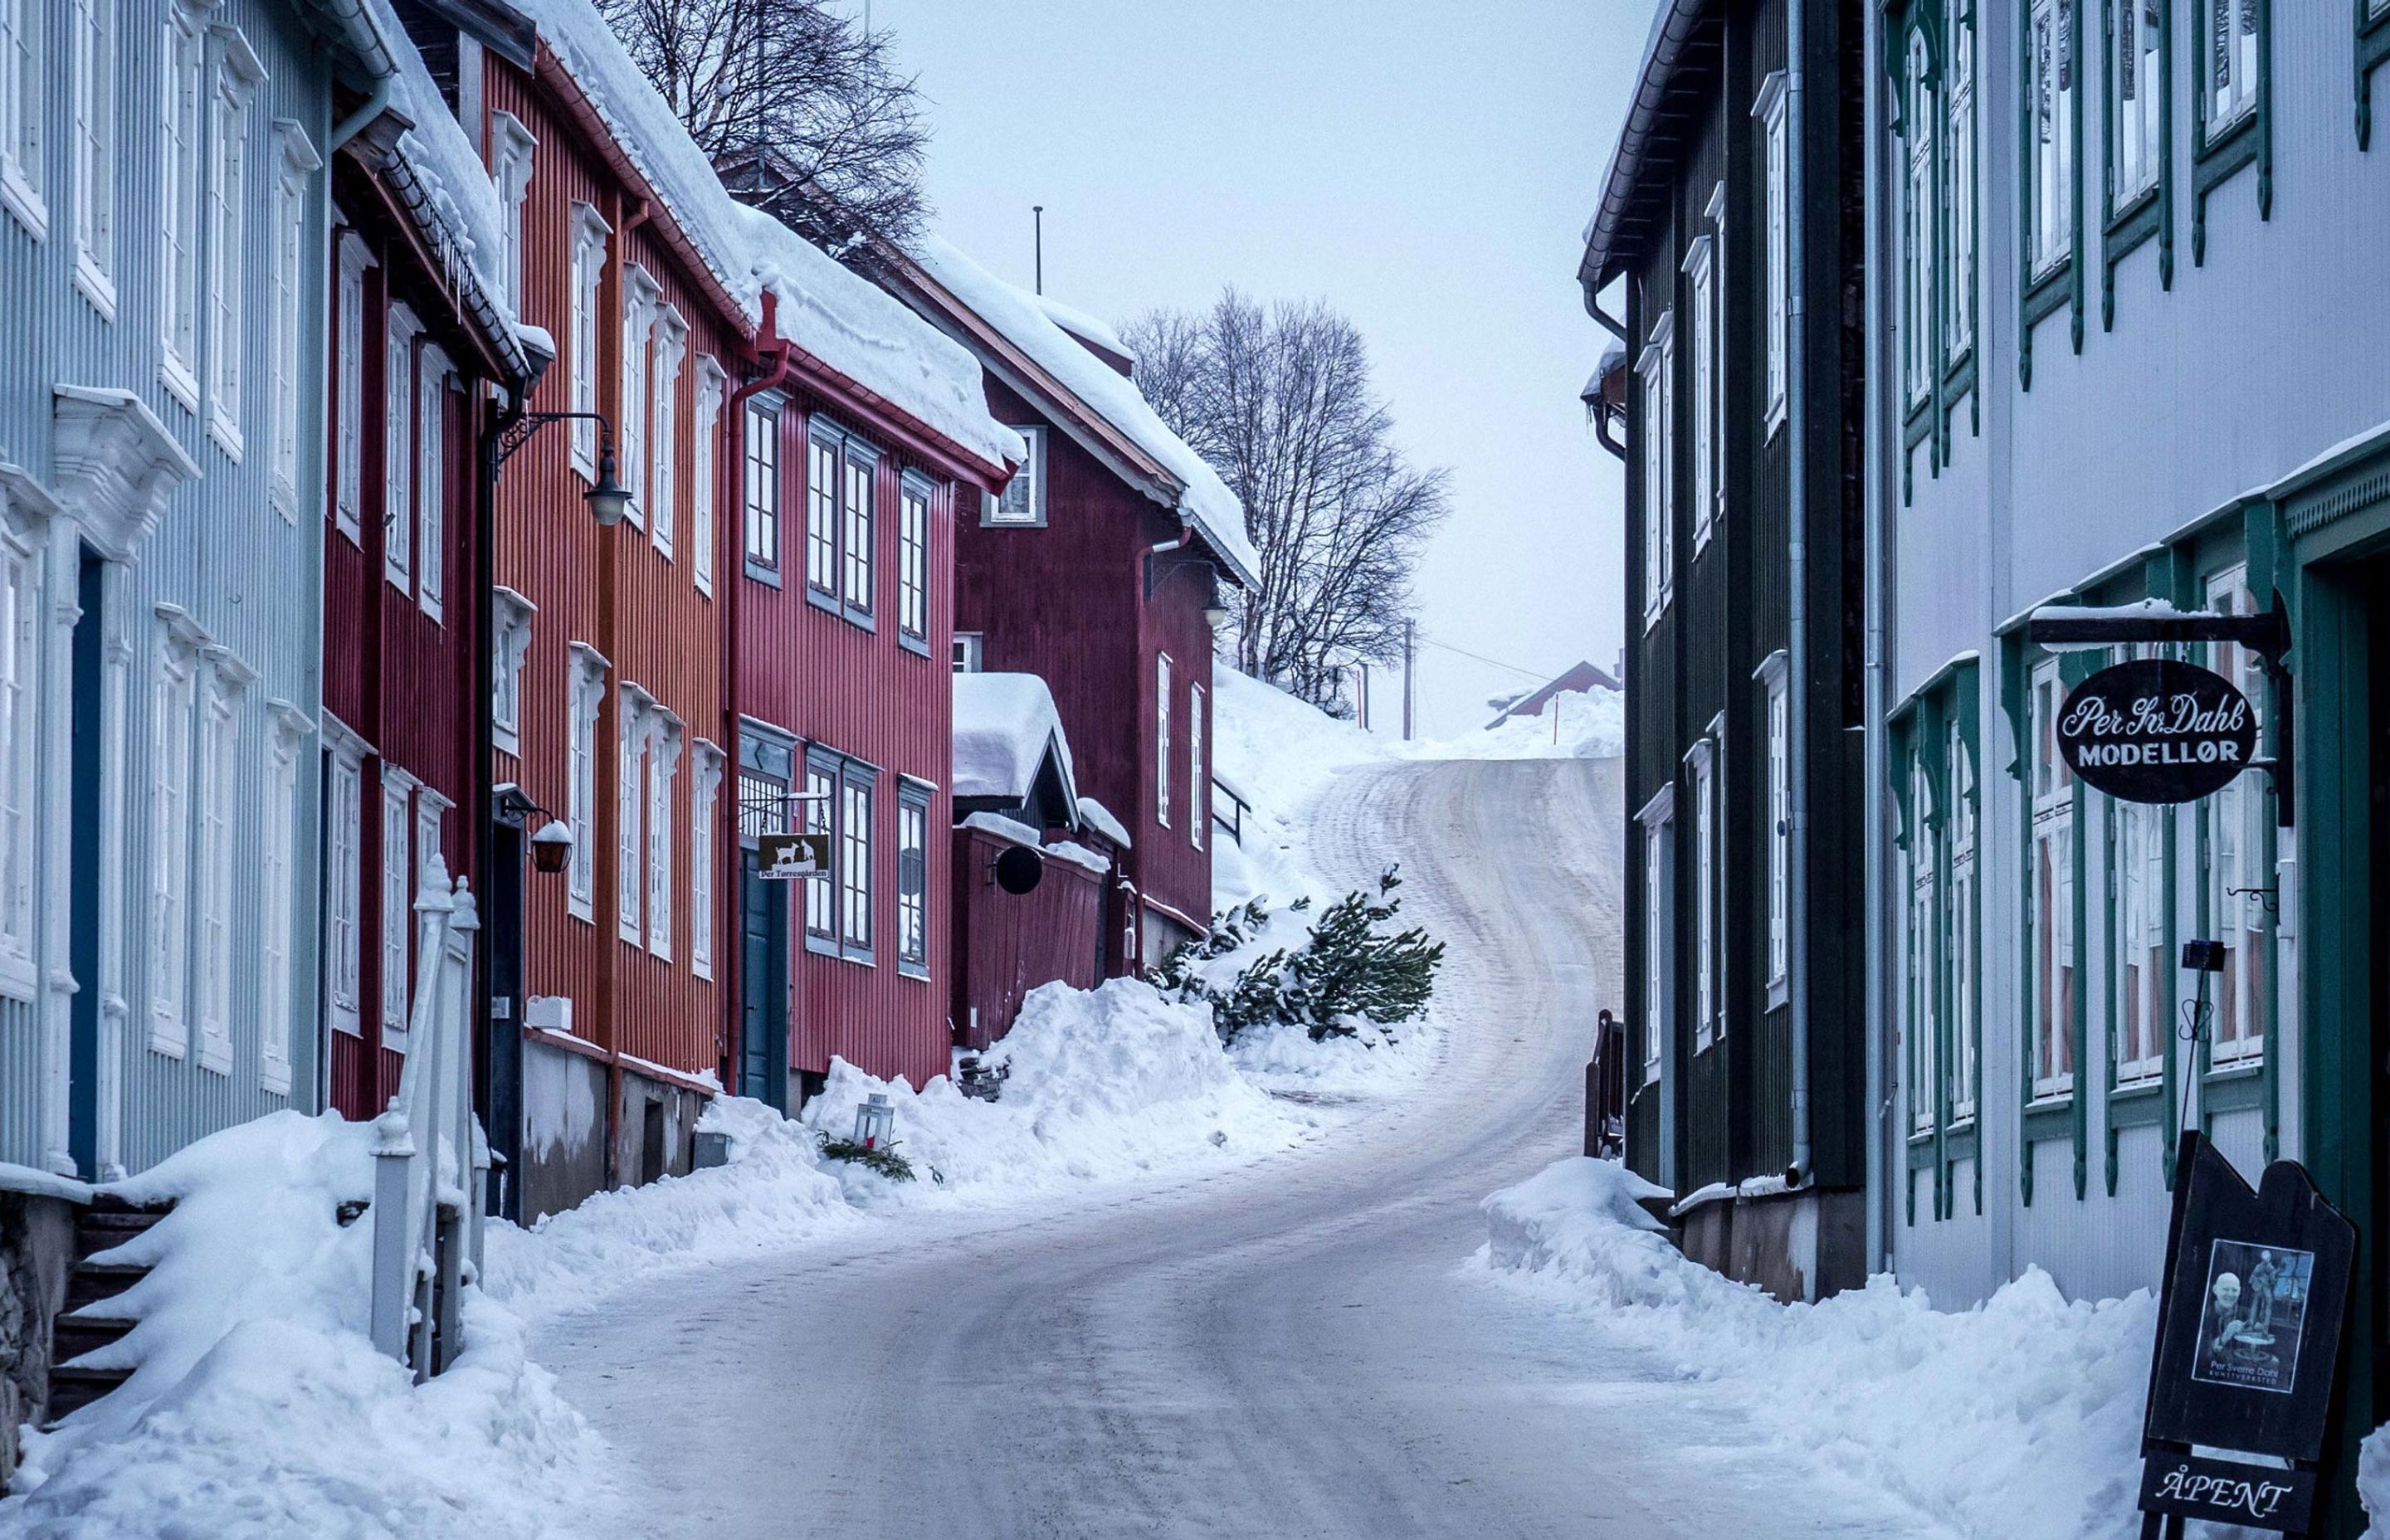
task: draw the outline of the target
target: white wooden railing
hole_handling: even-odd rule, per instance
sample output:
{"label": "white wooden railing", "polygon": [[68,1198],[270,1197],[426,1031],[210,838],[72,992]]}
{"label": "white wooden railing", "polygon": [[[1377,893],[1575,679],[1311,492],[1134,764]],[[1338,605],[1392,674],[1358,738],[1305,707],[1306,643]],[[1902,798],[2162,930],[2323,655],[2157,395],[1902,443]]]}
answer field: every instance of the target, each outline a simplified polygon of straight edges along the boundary
{"label": "white wooden railing", "polygon": [[471,1010],[475,946],[480,925],[475,899],[463,879],[453,881],[437,853],[427,858],[414,907],[418,941],[407,1054],[398,1093],[375,1123],[374,1251],[371,1330],[377,1348],[412,1366],[418,1381],[444,1367],[461,1348],[460,1294],[469,1269],[477,1277],[482,1261],[482,1195],[489,1164],[489,1149],[472,1106]]}

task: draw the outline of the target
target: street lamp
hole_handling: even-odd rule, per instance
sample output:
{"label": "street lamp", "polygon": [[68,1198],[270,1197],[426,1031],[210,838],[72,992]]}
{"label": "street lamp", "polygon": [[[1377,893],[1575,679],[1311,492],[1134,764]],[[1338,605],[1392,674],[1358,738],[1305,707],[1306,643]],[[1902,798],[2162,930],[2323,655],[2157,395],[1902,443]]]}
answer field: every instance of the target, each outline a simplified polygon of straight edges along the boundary
{"label": "street lamp", "polygon": [[1207,625],[1216,634],[1230,622],[1231,612],[1214,589],[1214,595],[1206,603],[1203,613]]}
{"label": "street lamp", "polygon": [[634,494],[619,482],[613,431],[610,421],[600,412],[525,412],[505,427],[495,447],[495,463],[490,471],[492,485],[495,483],[496,468],[504,465],[539,429],[559,421],[585,420],[595,421],[599,427],[599,455],[597,479],[584,497],[601,528],[612,528],[623,522]]}
{"label": "street lamp", "polygon": [[623,521],[633,494],[617,481],[617,461],[609,427],[605,431],[596,481],[585,494],[585,500],[601,528],[612,528]]}

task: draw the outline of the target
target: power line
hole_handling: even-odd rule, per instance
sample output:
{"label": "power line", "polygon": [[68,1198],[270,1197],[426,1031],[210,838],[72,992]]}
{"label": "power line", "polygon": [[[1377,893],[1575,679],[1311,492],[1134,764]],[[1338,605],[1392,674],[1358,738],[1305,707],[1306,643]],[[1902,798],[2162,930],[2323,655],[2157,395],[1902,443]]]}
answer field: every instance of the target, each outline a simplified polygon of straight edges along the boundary
{"label": "power line", "polygon": [[1549,672],[1534,669],[1490,658],[1441,641],[1422,633],[1419,639],[1426,644],[1488,665],[1510,671],[1541,683],[1554,677]]}

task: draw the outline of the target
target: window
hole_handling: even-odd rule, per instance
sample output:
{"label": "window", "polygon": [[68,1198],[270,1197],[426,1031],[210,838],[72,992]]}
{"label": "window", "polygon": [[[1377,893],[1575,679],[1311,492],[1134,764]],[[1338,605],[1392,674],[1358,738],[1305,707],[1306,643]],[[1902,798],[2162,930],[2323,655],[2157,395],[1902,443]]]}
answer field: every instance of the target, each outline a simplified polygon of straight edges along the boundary
{"label": "window", "polygon": [[1975,65],[1976,49],[1975,0],[1952,0],[1947,31],[1949,58],[1946,71],[1947,156],[1944,187],[1948,207],[1945,218],[1947,274],[1943,322],[1947,361],[1958,359],[1972,347],[1977,263]]}
{"label": "window", "polygon": [[231,1067],[232,977],[235,906],[236,812],[238,795],[238,684],[220,667],[210,671],[198,752],[198,902],[199,1065],[214,1072],[228,1073]]}
{"label": "window", "polygon": [[653,443],[651,537],[660,554],[672,558],[677,533],[676,472],[679,445],[677,408],[680,369],[687,327],[676,309],[666,305],[659,316],[656,329],[651,432]]}
{"label": "window", "polygon": [[212,28],[218,41],[219,65],[210,98],[212,141],[208,167],[210,322],[209,430],[215,442],[236,459],[242,454],[241,399],[245,346],[247,180],[251,94],[264,73],[239,33],[228,27]]}
{"label": "window", "polygon": [[983,524],[1040,526],[1047,521],[1045,491],[1047,430],[1043,426],[1015,427],[1026,445],[1027,456],[1001,494],[989,495],[984,505]]}
{"label": "window", "polygon": [[[611,230],[592,205],[576,200],[571,205],[572,239],[570,303],[570,333],[567,360],[569,409],[579,414],[598,411],[598,325],[600,287],[606,262],[606,243]],[[571,459],[573,468],[594,481],[597,468],[595,423],[585,417],[572,422]]]}
{"label": "window", "polygon": [[698,592],[711,597],[714,585],[716,525],[715,513],[719,481],[717,436],[720,430],[722,391],[726,377],[712,356],[700,356],[697,366],[691,483],[690,560],[693,582]]}
{"label": "window", "polygon": [[649,494],[648,479],[649,470],[648,410],[650,404],[650,342],[661,289],[644,268],[631,263],[623,269],[620,390],[616,417],[619,475],[632,495],[625,517],[633,526],[645,529]]}
{"label": "window", "polygon": [[518,118],[501,109],[491,113],[493,157],[492,178],[502,212],[500,266],[509,307],[520,314],[522,308],[521,272],[523,250],[522,211],[533,168],[537,142]]}
{"label": "window", "polygon": [[1935,1065],[1937,1040],[1942,1029],[1942,916],[1937,883],[1937,837],[1941,819],[1928,766],[1921,757],[1912,764],[1909,844],[1908,961],[1909,1008],[1905,1025],[1906,1071],[1912,1134],[1932,1134],[1938,1121],[1935,1099],[1940,1085]]}
{"label": "window", "polygon": [[649,764],[650,740],[658,726],[652,697],[636,684],[624,683],[618,693],[617,734],[619,756],[618,805],[618,933],[621,939],[636,946],[644,940],[643,915],[646,891],[643,827],[649,796],[644,773]]}
{"label": "window", "polygon": [[647,943],[651,955],[668,959],[672,956],[674,850],[675,821],[674,817],[674,785],[683,745],[683,727],[678,719],[664,714],[657,722],[651,736],[649,783],[647,876],[648,892]]}
{"label": "window", "polygon": [[[832,866],[835,873],[838,853],[835,839],[840,760],[823,751],[808,750],[803,792],[800,802],[803,832],[832,836]],[[837,933],[833,888],[831,879],[805,880],[805,920],[808,948],[837,954]]]}
{"label": "window", "polygon": [[1902,203],[1903,265],[1902,368],[1905,405],[1913,409],[1931,398],[1934,384],[1936,328],[1934,298],[1936,266],[1937,201],[1935,196],[1935,145],[1940,109],[1934,88],[1935,66],[1923,29],[1908,31],[1903,89],[1907,97],[1901,116],[1906,152]]}
{"label": "window", "polygon": [[448,487],[445,464],[446,403],[452,381],[452,366],[442,349],[427,344],[421,352],[418,373],[418,471],[417,478],[418,518],[418,597],[423,612],[436,622],[442,619],[444,578],[444,507]]}
{"label": "window", "polygon": [[326,895],[326,959],[324,964],[328,1013],[334,1029],[353,1034],[360,1033],[360,995],[362,764],[352,735],[328,733],[325,804]]}
{"label": "window", "polygon": [[37,239],[46,234],[47,217],[41,186],[45,150],[44,85],[51,60],[44,37],[46,0],[0,0],[0,199]]}
{"label": "window", "polygon": [[443,815],[452,803],[429,785],[418,784],[415,789],[414,845],[411,852],[410,884],[418,895],[423,889],[422,873],[436,870],[444,880],[448,870],[444,857]]}
{"label": "window", "polygon": [[701,738],[697,741],[691,785],[690,905],[690,969],[697,978],[711,980],[713,976],[715,858],[715,811],[726,764],[722,750]]}
{"label": "window", "polygon": [[2054,657],[2036,665],[2029,678],[2033,739],[2029,893],[2033,969],[2030,1002],[2032,1012],[2032,1089],[2037,1097],[2066,1095],[2073,1090],[2075,972],[2075,930],[2074,905],[2074,777],[2059,751],[2055,722],[2065,694]]}
{"label": "window", "polygon": [[365,272],[377,263],[361,237],[352,229],[343,229],[339,238],[339,274],[336,325],[338,428],[334,517],[337,529],[353,542],[361,544],[363,403],[364,385]]}
{"label": "window", "polygon": [[868,619],[876,607],[876,510],[875,483],[876,462],[861,453],[861,447],[849,440],[844,449],[843,509],[844,602],[850,615]]}
{"label": "window", "polygon": [[269,1093],[287,1096],[291,1087],[291,1047],[294,1027],[292,964],[295,937],[295,889],[299,879],[294,860],[299,814],[298,769],[301,745],[308,724],[295,709],[276,701],[264,762],[264,799],[259,867],[259,1016],[261,1086]]}
{"label": "window", "polygon": [[983,665],[983,635],[977,633],[957,633],[953,639],[952,649],[953,671],[959,674],[982,672]]}
{"label": "window", "polygon": [[[206,92],[205,36],[194,12],[181,0],[170,0],[167,11],[161,107],[162,142],[161,147],[162,191],[161,300],[161,379],[186,408],[198,411],[199,256],[202,173],[202,106]],[[14,0],[38,11],[42,0]]]}
{"label": "window", "polygon": [[395,303],[389,308],[386,330],[384,376],[385,574],[389,582],[405,592],[412,591],[413,576],[416,453],[414,422],[418,405],[413,342],[422,328],[406,306]]}
{"label": "window", "polygon": [[39,622],[39,551],[0,535],[0,971],[11,995],[31,1000],[37,984],[33,954],[35,858],[39,832],[34,822],[38,734],[35,703],[39,697],[36,637]]}
{"label": "window", "polygon": [[2166,146],[2161,113],[2163,84],[2166,64],[2161,0],[2107,0],[2110,83],[2108,127],[2110,212],[2128,208],[2157,186]]}
{"label": "window", "polygon": [[1787,997],[1789,980],[1789,863],[1790,842],[1789,757],[1789,704],[1784,653],[1777,652],[1763,666],[1766,686],[1767,775],[1767,974],[1770,1008]]}
{"label": "window", "polygon": [[1642,484],[1643,500],[1645,620],[1647,627],[1655,622],[1671,597],[1673,586],[1673,507],[1671,498],[1673,461],[1672,407],[1670,383],[1673,362],[1673,316],[1664,312],[1639,361],[1642,404],[1640,440],[1644,456]]}
{"label": "window", "polygon": [[193,635],[178,617],[169,617],[161,643],[150,715],[149,945],[148,959],[152,1048],[179,1058],[186,1052],[188,1039],[186,1003],[191,828],[189,797],[198,657]]}
{"label": "window", "polygon": [[1763,124],[1764,139],[1766,248],[1764,269],[1767,429],[1770,437],[1788,412],[1789,358],[1789,143],[1786,112],[1786,83],[1783,71],[1775,71],[1765,80],[1753,111]]}
{"label": "window", "polygon": [[[2225,943],[2225,970],[2216,984],[2214,1015],[2209,1037],[2211,1063],[2218,1067],[2255,1059],[2264,1050],[2272,990],[2272,930],[2262,901],[2275,890],[2271,824],[2266,810],[2265,781],[2257,775],[2242,774],[2201,806],[2204,883],[2203,917],[2207,935]],[[2266,681],[2258,656],[2236,644],[2213,645],[2206,665],[2234,682],[2259,712],[2261,732]],[[2243,567],[2235,566],[2209,578],[2205,588],[2206,608],[2213,612],[2245,615],[2255,611]]]}
{"label": "window", "polygon": [[745,481],[745,567],[749,575],[777,584],[780,545],[780,485],[777,465],[779,418],[777,411],[763,404],[760,398],[748,405],[746,427]]}
{"label": "window", "polygon": [[816,426],[808,440],[807,583],[810,590],[834,596],[837,583],[837,501],[839,490],[837,444],[834,438]]}
{"label": "window", "polygon": [[594,841],[596,732],[608,663],[594,648],[573,642],[569,673],[567,764],[567,827],[574,843],[568,867],[568,914],[585,920],[594,920]]}
{"label": "window", "polygon": [[410,936],[412,921],[412,792],[417,782],[413,776],[385,762],[382,772],[380,898],[381,1022],[383,1046],[404,1048],[411,1021],[408,1013]]}
{"label": "window", "polygon": [[298,123],[284,119],[276,123],[279,167],[276,180],[270,232],[273,242],[269,360],[269,428],[271,456],[271,501],[286,519],[296,522],[301,460],[302,295],[307,285],[308,199],[310,176],[322,163]]}
{"label": "window", "polygon": [[1205,764],[1206,695],[1202,686],[1190,681],[1189,694],[1189,795],[1187,822],[1190,844],[1199,850],[1202,848],[1206,823],[1205,810],[1209,781]]}
{"label": "window", "polygon": [[[112,276],[115,265],[115,228],[118,37],[119,0],[71,0],[74,53],[70,69],[73,122],[74,283],[105,317],[114,319],[116,297]],[[0,0],[0,32],[12,31],[6,0]],[[24,0],[38,14],[40,0]]]}
{"label": "window", "polygon": [[2074,15],[2072,0],[2032,0],[2026,39],[2027,111],[2026,201],[2028,278],[2037,280],[2057,270],[2072,255],[2074,237]]}
{"label": "window", "polygon": [[2116,822],[2114,881],[2118,950],[2114,1030],[2116,1083],[2122,1086],[2152,1082],[2163,1074],[2170,1020],[2167,982],[2170,976],[2165,904],[2165,809],[2112,801],[2109,814]]}
{"label": "window", "polygon": [[900,484],[898,545],[898,618],[900,637],[926,644],[928,625],[928,597],[929,487],[907,476]]}
{"label": "window", "polygon": [[928,963],[927,897],[929,790],[911,782],[900,783],[898,794],[897,912],[898,966],[901,973],[926,978]]}
{"label": "window", "polygon": [[1694,1051],[1699,1054],[1721,1036],[1722,1020],[1719,982],[1716,976],[1718,905],[1716,854],[1715,778],[1712,762],[1713,745],[1706,738],[1694,749],[1692,759],[1696,892],[1695,917],[1695,1015],[1693,1022]]}
{"label": "window", "polygon": [[1672,794],[1665,789],[1639,816],[1643,828],[1643,1081],[1649,1085],[1663,1079],[1667,1045],[1673,1027],[1673,841]]}
{"label": "window", "polygon": [[1697,552],[1707,543],[1715,516],[1718,483],[1716,458],[1716,390],[1718,381],[1716,290],[1712,237],[1706,234],[1696,238],[1685,264],[1689,287],[1689,319],[1692,357],[1691,404],[1692,506],[1695,548]]}
{"label": "window", "polygon": [[1171,790],[1175,771],[1172,754],[1172,661],[1167,654],[1156,654],[1156,771],[1155,792],[1156,821],[1165,828],[1171,824]]}
{"label": "window", "polygon": [[863,624],[870,625],[874,608],[876,520],[875,488],[878,451],[824,419],[815,417],[808,424],[807,527],[807,581],[809,597]]}
{"label": "window", "polygon": [[2201,21],[2201,91],[2206,139],[2210,144],[2254,111],[2258,95],[2259,51],[2258,46],[2259,9],[2265,0],[2197,0]]}
{"label": "window", "polygon": [[500,751],[520,756],[522,699],[521,677],[532,639],[532,625],[537,608],[521,595],[502,585],[493,585],[493,747]]}
{"label": "window", "polygon": [[1964,1123],[1975,1115],[1977,1019],[1976,953],[1981,925],[1976,859],[1978,814],[1973,756],[1962,729],[1955,725],[1950,734],[1947,829],[1949,888],[1947,905],[1947,970],[1951,998],[1949,1048],[1945,1058],[1946,1093],[1953,1123]]}
{"label": "window", "polygon": [[852,959],[869,962],[873,941],[871,904],[873,892],[872,772],[851,762],[844,768],[842,779],[842,796],[840,813],[839,881],[842,899],[843,955]]}

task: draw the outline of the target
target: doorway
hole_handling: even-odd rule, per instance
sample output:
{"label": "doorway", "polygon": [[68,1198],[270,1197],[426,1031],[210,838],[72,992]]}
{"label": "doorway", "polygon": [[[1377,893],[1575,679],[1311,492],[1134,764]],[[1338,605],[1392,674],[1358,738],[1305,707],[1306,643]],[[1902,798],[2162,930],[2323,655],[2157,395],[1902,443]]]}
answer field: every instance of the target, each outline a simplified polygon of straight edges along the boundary
{"label": "doorway", "polygon": [[761,876],[759,853],[752,848],[741,850],[739,892],[740,990],[739,1092],[788,1112],[788,1028],[786,1004],[788,975],[788,883]]}
{"label": "doorway", "polygon": [[70,1027],[68,1150],[79,1173],[90,1180],[103,1180],[98,1146],[101,989],[99,985],[100,852],[103,714],[104,561],[86,548],[80,562],[77,600],[82,613],[72,632],[71,755],[70,828],[76,836],[70,841],[69,969],[79,985],[71,998]]}

